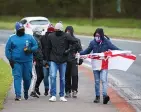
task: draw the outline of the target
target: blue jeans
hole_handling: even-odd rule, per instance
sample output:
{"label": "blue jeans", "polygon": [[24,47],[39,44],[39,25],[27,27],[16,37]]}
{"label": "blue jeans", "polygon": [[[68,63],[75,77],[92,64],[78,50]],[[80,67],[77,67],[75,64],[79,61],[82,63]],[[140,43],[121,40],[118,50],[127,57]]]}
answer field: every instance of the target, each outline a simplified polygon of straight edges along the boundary
{"label": "blue jeans", "polygon": [[14,79],[14,83],[15,93],[17,97],[21,97],[21,83],[23,78],[23,81],[24,93],[28,94],[28,92],[30,85],[32,77],[32,60],[31,62],[17,63],[14,64],[14,69],[13,67],[12,72]]}
{"label": "blue jeans", "polygon": [[96,96],[100,96],[100,79],[102,82],[102,86],[103,96],[107,96],[107,92],[108,82],[108,70],[99,70],[101,71],[97,70],[94,70],[93,73],[94,73],[95,83],[95,90]]}
{"label": "blue jeans", "polygon": [[49,89],[49,68],[43,67],[44,79],[44,83],[45,89]]}
{"label": "blue jeans", "polygon": [[50,91],[51,95],[52,96],[56,96],[56,84],[57,70],[59,70],[60,78],[60,94],[59,92],[60,97],[63,97],[64,96],[65,84],[65,77],[66,67],[66,63],[63,63],[59,64],[52,61],[50,63],[50,74],[51,88],[51,93]]}

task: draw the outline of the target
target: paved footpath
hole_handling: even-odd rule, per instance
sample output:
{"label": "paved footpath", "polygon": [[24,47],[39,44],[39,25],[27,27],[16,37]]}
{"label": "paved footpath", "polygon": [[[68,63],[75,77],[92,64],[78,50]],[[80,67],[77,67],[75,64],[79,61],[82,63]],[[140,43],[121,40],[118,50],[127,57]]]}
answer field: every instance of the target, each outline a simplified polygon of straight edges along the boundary
{"label": "paved footpath", "polygon": [[[93,103],[94,97],[95,97],[94,92],[94,84],[92,71],[88,69],[83,66],[80,66],[79,69],[79,89],[78,98],[76,99],[70,98],[69,97],[68,102],[61,102],[59,101],[59,97],[56,98],[58,98],[57,102],[48,102],[49,96],[43,96],[44,90],[43,84],[41,85],[40,90],[42,94],[40,97],[41,98],[31,98],[30,96],[29,100],[25,101],[23,98],[21,102],[15,102],[14,100],[15,94],[14,96],[13,84],[10,90],[2,112],[48,112],[46,111],[51,112],[87,112],[136,112],[133,108],[133,107],[128,104],[123,98],[118,95],[116,91],[111,88],[109,88],[108,92],[111,98],[111,103],[110,101],[107,105],[103,105],[102,102],[102,97],[101,99],[101,103],[97,104]],[[3,52],[3,48],[0,46],[0,52],[1,57],[3,55],[2,50]],[[59,93],[59,89],[57,89],[58,94]]]}

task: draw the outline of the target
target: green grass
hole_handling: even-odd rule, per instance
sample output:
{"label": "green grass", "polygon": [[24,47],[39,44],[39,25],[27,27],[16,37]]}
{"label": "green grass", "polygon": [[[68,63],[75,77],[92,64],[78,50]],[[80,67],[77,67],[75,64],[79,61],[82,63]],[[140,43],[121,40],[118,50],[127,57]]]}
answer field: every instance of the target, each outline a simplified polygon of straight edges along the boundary
{"label": "green grass", "polygon": [[[50,21],[55,25],[58,21],[62,21],[64,25],[64,30],[67,25],[72,25],[74,28],[76,34],[93,35],[95,29],[99,27],[104,28],[104,30],[105,34],[113,38],[134,39],[132,40],[141,40],[141,20],[133,19],[100,19],[95,19],[92,21],[86,18],[49,18]],[[0,29],[8,29],[13,30],[15,22],[19,20],[24,17],[14,16],[16,17],[11,16],[5,17],[7,16],[0,16]]]}
{"label": "green grass", "polygon": [[115,18],[111,19],[106,18],[100,19],[94,19],[92,22],[90,19],[84,18],[50,18],[51,22],[53,22],[53,23],[58,21],[60,21],[58,20],[63,21],[63,23],[71,24],[75,24],[81,26],[85,26],[83,25],[90,26],[103,26],[111,28],[113,27],[120,28],[141,28],[141,20],[131,19],[113,19]]}
{"label": "green grass", "polygon": [[111,37],[112,38],[117,38],[128,39],[137,40],[141,40],[141,20],[131,19],[98,19],[91,21],[88,19],[77,19],[79,18],[75,19],[76,18],[72,19],[72,18],[67,19],[61,18],[53,19],[55,18],[50,18],[51,22],[55,23],[60,20],[64,23],[64,27],[66,27],[68,25],[72,25],[74,27],[76,35],[77,34],[91,35],[92,36],[95,30],[99,27],[104,29],[105,34]]}
{"label": "green grass", "polygon": [[8,22],[0,21],[0,29],[13,30],[14,28],[14,24],[15,26],[14,22]]}
{"label": "green grass", "polygon": [[11,85],[12,81],[12,77],[10,68],[6,62],[4,62],[1,58],[0,60],[0,111],[3,107],[3,104],[5,99],[7,95],[7,93]]}
{"label": "green grass", "polygon": [[[101,25],[101,28],[103,28],[106,35],[110,36],[111,38],[115,37],[113,38],[117,38],[130,39],[141,40],[141,30],[136,28],[114,28],[102,27]],[[83,26],[73,25],[76,33],[77,34],[91,35],[92,36],[97,27],[93,26]]]}

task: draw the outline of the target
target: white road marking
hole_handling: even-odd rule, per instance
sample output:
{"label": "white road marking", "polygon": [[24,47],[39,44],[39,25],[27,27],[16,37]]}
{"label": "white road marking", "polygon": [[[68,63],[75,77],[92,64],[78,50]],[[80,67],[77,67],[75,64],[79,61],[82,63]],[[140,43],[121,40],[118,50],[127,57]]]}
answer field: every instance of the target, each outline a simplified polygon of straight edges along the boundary
{"label": "white road marking", "polygon": [[5,46],[7,44],[0,44],[0,46]]}
{"label": "white road marking", "polygon": [[[130,42],[137,43],[141,43],[141,41],[128,40],[122,39],[110,39],[113,40],[117,41]],[[90,38],[94,38],[92,36],[88,36],[80,35],[76,35],[76,37],[79,36],[77,37]]]}
{"label": "white road marking", "polygon": [[86,45],[82,44],[82,48],[83,47]]}
{"label": "white road marking", "polygon": [[86,66],[85,67],[91,68],[93,67],[89,64],[83,63],[82,65]]}

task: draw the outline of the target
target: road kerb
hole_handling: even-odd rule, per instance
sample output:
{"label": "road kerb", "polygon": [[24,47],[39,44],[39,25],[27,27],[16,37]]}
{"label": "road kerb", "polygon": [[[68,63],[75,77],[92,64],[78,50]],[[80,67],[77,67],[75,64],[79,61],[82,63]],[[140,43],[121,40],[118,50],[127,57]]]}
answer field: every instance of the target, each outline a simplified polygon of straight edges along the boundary
{"label": "road kerb", "polygon": [[[118,92],[111,87],[109,87],[108,90],[108,95],[110,96],[110,100],[111,102],[115,107],[116,108],[118,109],[118,112],[136,112],[136,111],[133,107],[133,106],[128,103],[125,99],[118,94]],[[86,75],[91,79],[89,80],[94,80],[94,76],[92,71],[84,66],[79,66],[79,71],[84,71]]]}

